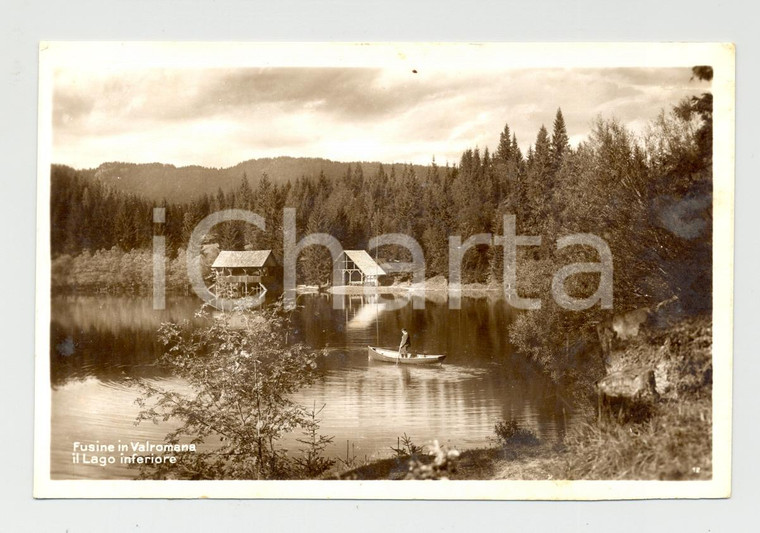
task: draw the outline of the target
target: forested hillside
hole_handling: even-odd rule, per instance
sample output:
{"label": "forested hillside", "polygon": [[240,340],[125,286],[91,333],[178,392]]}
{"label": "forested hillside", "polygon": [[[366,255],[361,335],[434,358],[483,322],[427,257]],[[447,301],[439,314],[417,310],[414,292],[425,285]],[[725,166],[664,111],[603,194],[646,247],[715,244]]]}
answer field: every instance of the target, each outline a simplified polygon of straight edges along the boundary
{"label": "forested hillside", "polygon": [[[709,92],[683,101],[654,120],[644,136],[635,136],[614,119],[598,117],[585,141],[571,148],[561,110],[548,128],[542,126],[527,153],[520,151],[515,134],[508,125],[494,135],[494,149],[474,147],[465,151],[456,165],[439,166],[433,161],[429,166],[348,164],[286,158],[279,159],[303,170],[304,160],[324,169],[314,175],[250,174],[245,165],[217,172],[234,175],[235,186],[226,189],[210,179],[217,191],[207,194],[195,188],[192,200],[183,201],[169,195],[159,202],[146,191],[139,195],[112,180],[114,174],[125,174],[115,167],[94,177],[87,172],[56,166],[52,167],[52,257],[75,256],[85,251],[149,249],[154,232],[166,235],[169,259],[181,254],[196,223],[211,212],[230,207],[249,209],[266,217],[267,232],[237,222],[218,225],[214,238],[222,249],[271,248],[280,256],[282,248],[282,207],[296,207],[299,238],[308,233],[325,232],[337,237],[345,248],[366,248],[369,238],[385,233],[402,233],[414,237],[424,248],[428,277],[448,273],[448,236],[459,235],[464,239],[476,233],[501,234],[503,214],[516,214],[517,234],[542,236],[541,247],[518,247],[518,287],[522,296],[548,297],[553,273],[569,262],[598,261],[596,254],[577,246],[557,251],[556,238],[573,233],[594,233],[608,242],[614,258],[615,309],[632,308],[678,295],[682,304],[695,309],[709,308],[711,291],[712,98]],[[464,282],[497,282],[502,279],[501,249],[484,245],[464,256]],[[308,248],[300,265],[299,282],[323,282],[329,280],[330,262],[326,249]],[[599,275],[585,274],[568,279],[568,292],[587,295],[594,292]],[[153,227],[151,209],[158,204],[167,207],[166,225]],[[572,321],[552,304],[552,320],[571,326]],[[383,249],[379,258],[405,259],[403,250]],[[531,346],[533,339],[516,336],[516,341]],[[170,167],[165,179],[181,169]]]}
{"label": "forested hillside", "polygon": [[[239,186],[241,176],[247,176],[252,186],[256,186],[265,173],[275,184],[284,185],[299,178],[317,177],[321,173],[331,177],[338,177],[346,172],[351,163],[339,162],[316,158],[277,157],[249,160],[228,168],[209,168],[198,166],[177,167],[173,165],[157,163],[141,164],[117,162],[106,162],[94,169],[80,170],[81,176],[91,182],[101,182],[123,192],[139,194],[153,201],[186,202],[191,201],[204,194],[215,194],[219,188],[226,192]],[[377,162],[361,162],[365,171],[374,173],[381,164]],[[425,166],[414,165],[416,173],[424,172]]]}

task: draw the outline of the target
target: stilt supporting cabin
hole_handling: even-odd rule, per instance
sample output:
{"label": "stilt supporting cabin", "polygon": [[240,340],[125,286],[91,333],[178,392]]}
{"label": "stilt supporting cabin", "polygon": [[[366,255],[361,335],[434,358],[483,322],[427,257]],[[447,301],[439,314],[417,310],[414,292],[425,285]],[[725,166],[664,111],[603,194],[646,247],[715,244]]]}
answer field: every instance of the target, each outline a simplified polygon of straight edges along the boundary
{"label": "stilt supporting cabin", "polygon": [[255,250],[253,251],[221,251],[212,265],[212,270],[215,276],[215,282],[209,289],[219,298],[237,298],[251,296],[258,296],[267,290],[266,283],[274,280],[274,271],[279,265],[270,250]]}
{"label": "stilt supporting cabin", "polygon": [[343,285],[354,285],[377,286],[379,282],[379,277],[386,274],[384,270],[378,265],[366,251],[362,250],[344,250],[337,260],[335,266],[340,270],[342,277]]}

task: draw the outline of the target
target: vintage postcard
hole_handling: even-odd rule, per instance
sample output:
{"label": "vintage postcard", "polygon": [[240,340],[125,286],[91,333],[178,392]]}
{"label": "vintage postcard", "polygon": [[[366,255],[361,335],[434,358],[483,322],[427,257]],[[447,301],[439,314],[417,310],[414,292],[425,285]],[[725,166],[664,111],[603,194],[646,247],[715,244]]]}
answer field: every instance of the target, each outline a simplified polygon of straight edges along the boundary
{"label": "vintage postcard", "polygon": [[45,42],[40,47],[35,446],[35,496],[42,498],[201,498],[562,499],[717,498],[730,496],[733,276],[734,137],[734,45],[728,44],[83,43]]}

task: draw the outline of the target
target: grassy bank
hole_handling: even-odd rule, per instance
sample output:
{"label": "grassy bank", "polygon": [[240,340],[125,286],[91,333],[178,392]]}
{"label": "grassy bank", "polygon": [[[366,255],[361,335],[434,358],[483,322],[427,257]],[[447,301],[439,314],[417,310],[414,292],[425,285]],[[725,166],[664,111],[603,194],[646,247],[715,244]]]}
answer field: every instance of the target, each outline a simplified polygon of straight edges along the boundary
{"label": "grassy bank", "polygon": [[[643,334],[616,353],[613,370],[624,368],[653,368],[658,377],[657,386],[659,397],[643,419],[621,423],[616,416],[604,416],[598,419],[596,412],[570,429],[560,443],[541,442],[525,430],[515,427],[492,447],[461,451],[455,470],[448,475],[451,479],[557,480],[605,479],[684,480],[709,479],[712,475],[712,393],[711,317],[698,317],[667,324]],[[380,460],[342,474],[342,479],[405,479],[418,463],[430,464],[434,459],[421,453]]]}

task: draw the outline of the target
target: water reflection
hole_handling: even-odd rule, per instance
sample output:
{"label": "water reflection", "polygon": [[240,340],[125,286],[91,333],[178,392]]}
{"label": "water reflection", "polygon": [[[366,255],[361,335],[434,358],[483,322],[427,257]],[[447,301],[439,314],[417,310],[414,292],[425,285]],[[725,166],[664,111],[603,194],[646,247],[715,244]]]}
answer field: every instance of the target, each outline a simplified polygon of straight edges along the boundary
{"label": "water reflection", "polygon": [[[497,419],[516,418],[544,439],[556,439],[566,425],[557,388],[511,348],[506,329],[513,312],[501,299],[462,299],[462,310],[449,310],[445,301],[427,301],[425,310],[413,310],[411,304],[399,308],[405,297],[390,295],[343,295],[345,307],[335,311],[330,295],[310,294],[299,297],[293,319],[295,338],[316,348],[327,348],[328,355],[320,361],[318,382],[297,395],[303,404],[323,405],[321,431],[336,438],[327,455],[345,457],[347,441],[357,457],[388,457],[398,435],[408,434],[420,445],[436,439],[463,448],[487,445]],[[52,476],[59,478],[87,477],[116,478],[134,476],[134,472],[126,468],[69,464],[72,441],[161,439],[171,425],[144,424],[134,427],[136,391],[124,385],[129,377],[159,379],[172,386],[180,386],[173,377],[162,375],[154,364],[163,347],[154,338],[161,321],[192,319],[200,300],[185,297],[168,300],[166,311],[153,311],[150,299],[68,297],[53,299],[51,332],[52,436]],[[413,350],[447,355],[446,364],[427,367],[400,366],[368,360],[366,345],[398,346],[401,327],[406,327],[412,336]],[[291,451],[300,448],[293,435],[282,444]]]}
{"label": "water reflection", "polygon": [[162,322],[188,320],[193,320],[198,307],[197,300],[192,298],[174,299],[166,310],[153,310],[151,298],[138,299],[123,297],[80,297],[54,297],[51,307],[51,350],[50,357],[51,385],[55,388],[69,381],[95,377],[103,381],[119,381],[126,377],[151,377],[162,374],[154,364],[162,348],[156,337],[156,331]]}

